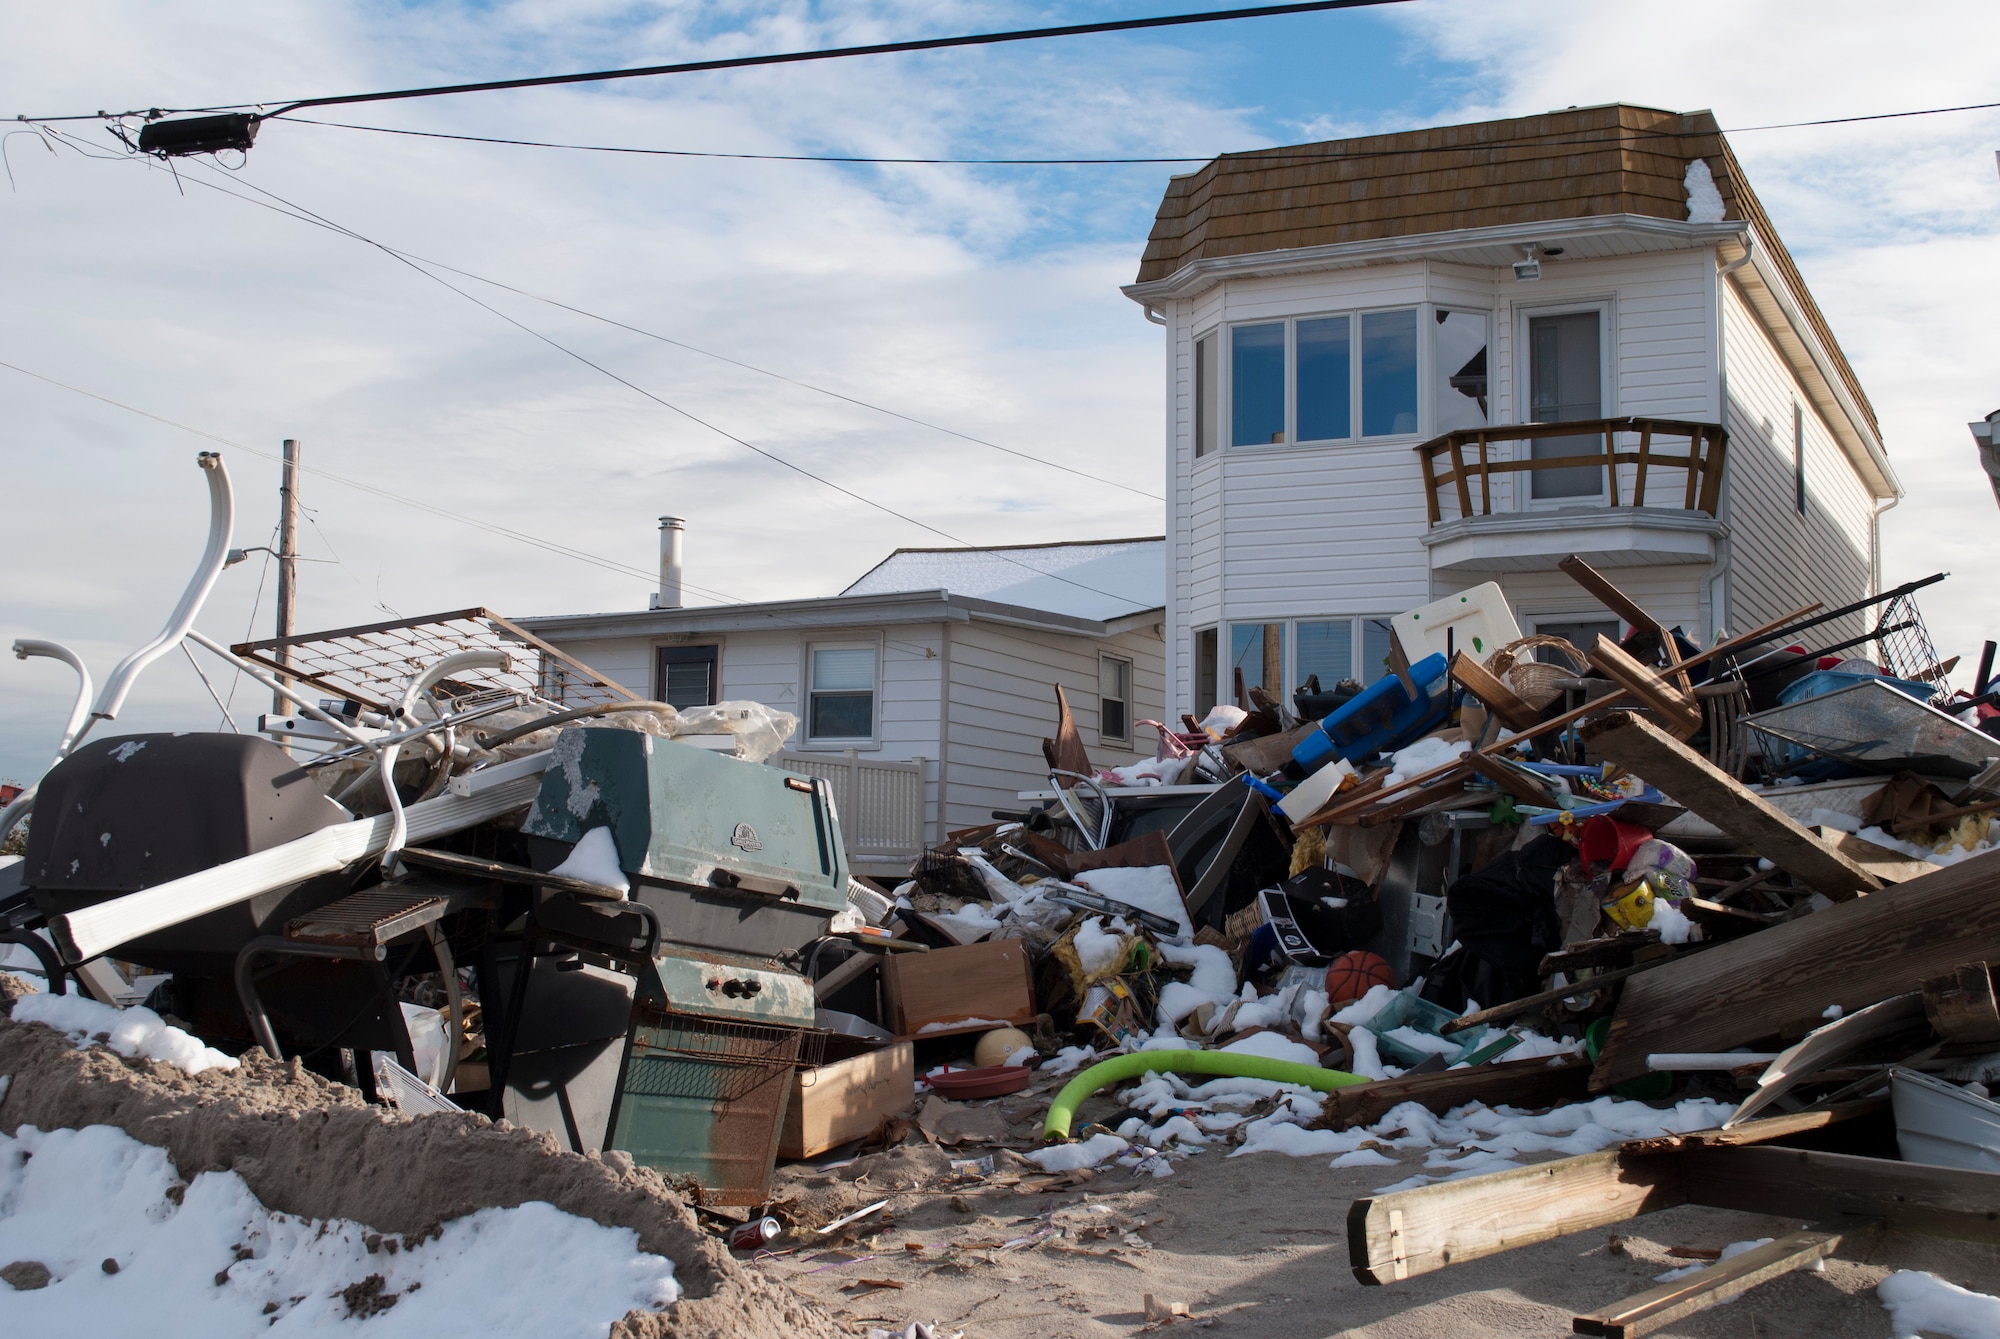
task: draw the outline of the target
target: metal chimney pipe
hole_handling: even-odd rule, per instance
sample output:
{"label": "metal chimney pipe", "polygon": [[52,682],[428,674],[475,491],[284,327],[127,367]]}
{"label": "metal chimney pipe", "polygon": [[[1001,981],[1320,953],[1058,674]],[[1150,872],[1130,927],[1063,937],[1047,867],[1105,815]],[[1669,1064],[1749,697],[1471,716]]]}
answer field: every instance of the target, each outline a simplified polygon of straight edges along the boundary
{"label": "metal chimney pipe", "polygon": [[684,519],[674,516],[664,516],[659,519],[660,559],[659,589],[651,601],[654,609],[678,609],[683,607],[682,588]]}

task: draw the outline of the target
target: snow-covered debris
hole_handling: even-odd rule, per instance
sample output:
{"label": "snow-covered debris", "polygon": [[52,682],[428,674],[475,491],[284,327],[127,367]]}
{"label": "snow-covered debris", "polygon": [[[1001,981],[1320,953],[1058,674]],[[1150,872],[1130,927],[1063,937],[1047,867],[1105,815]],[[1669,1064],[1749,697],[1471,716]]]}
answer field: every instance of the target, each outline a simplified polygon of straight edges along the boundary
{"label": "snow-covered debris", "polygon": [[551,873],[610,887],[629,893],[629,881],[620,867],[620,857],[610,827],[598,826],[587,830],[577,842],[569,854]]}
{"label": "snow-covered debris", "polygon": [[1111,1158],[1124,1153],[1131,1147],[1128,1141],[1114,1135],[1100,1133],[1078,1143],[1060,1144],[1029,1152],[1023,1155],[1048,1172],[1060,1172],[1093,1167]]}
{"label": "snow-covered debris", "polygon": [[10,1333],[49,1333],[78,1329],[172,1339],[353,1330],[372,1339],[478,1332],[600,1337],[629,1310],[665,1307],[680,1296],[672,1261],[640,1251],[634,1230],[605,1227],[538,1202],[482,1210],[447,1223],[429,1240],[387,1238],[356,1222],[300,1218],[267,1210],[234,1172],[204,1172],[183,1188],[166,1154],[106,1125],[45,1132],[24,1125],[14,1137],[0,1135],[0,1259],[39,1262],[52,1274],[48,1287],[0,1294]]}
{"label": "snow-covered debris", "polygon": [[1095,869],[1078,875],[1076,883],[1101,896],[1118,901],[1177,923],[1183,938],[1192,939],[1194,930],[1171,866],[1157,866]]}
{"label": "snow-covered debris", "polygon": [[15,1022],[38,1022],[65,1033],[83,1046],[103,1036],[106,1044],[120,1055],[162,1061],[193,1075],[214,1068],[237,1069],[239,1060],[206,1046],[190,1034],[166,1024],[157,1013],[142,1006],[121,1010],[78,995],[33,994],[16,1001],[11,1014]]}
{"label": "snow-covered debris", "polygon": [[1913,1339],[1921,1333],[1961,1339],[2000,1339],[2000,1298],[1971,1291],[1921,1271],[1899,1270],[1881,1281],[1875,1290],[1889,1312],[1896,1339]]}

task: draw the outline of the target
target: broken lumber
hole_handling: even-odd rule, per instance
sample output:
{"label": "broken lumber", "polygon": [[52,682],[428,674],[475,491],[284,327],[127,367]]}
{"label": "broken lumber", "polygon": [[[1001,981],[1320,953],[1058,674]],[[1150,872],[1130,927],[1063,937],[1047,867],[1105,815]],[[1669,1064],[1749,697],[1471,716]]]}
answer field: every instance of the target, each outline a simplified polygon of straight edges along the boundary
{"label": "broken lumber", "polygon": [[1587,996],[1601,988],[1663,965],[1672,958],[1657,958],[1627,966],[1601,971],[1587,978],[1452,1019],[1439,1027],[1440,1036],[1449,1036],[1473,1027],[1509,1019],[1564,999]]}
{"label": "broken lumber", "polygon": [[1438,1115],[1469,1102],[1530,1107],[1550,1106],[1587,1096],[1589,1066],[1587,1062],[1553,1063],[1545,1058],[1506,1061],[1344,1087],[1329,1094],[1321,1124],[1326,1128],[1343,1129],[1374,1123],[1399,1104],[1416,1102]]}
{"label": "broken lumber", "polygon": [[1848,1013],[1910,991],[1972,959],[2000,959],[2000,852],[1988,852],[1863,899],[1846,902],[1667,963],[1627,983],[1591,1082],[1595,1092],[1646,1073],[1646,1054],[1665,1049],[1722,1051],[1778,1033],[1788,1022],[1817,1017],[1831,1004],[1840,1004]]}
{"label": "broken lumber", "polygon": [[1629,713],[1616,713],[1579,726],[1579,734],[1589,749],[1631,770],[1696,814],[1742,841],[1811,888],[1837,901],[1881,890],[1882,882],[1823,842],[1808,829],[1658,727]]}
{"label": "broken lumber", "polygon": [[1510,730],[1521,731],[1532,727],[1539,719],[1540,712],[1518,696],[1500,679],[1462,650],[1453,656],[1450,667],[1451,677],[1482,703]]}
{"label": "broken lumber", "polygon": [[1606,1228],[1658,1210],[1690,1204],[1849,1226],[1860,1220],[1878,1220],[1893,1230],[2000,1245],[2000,1174],[1747,1142],[1801,1134],[1785,1117],[1753,1122],[1734,1132],[1731,1142],[1688,1142],[1669,1149],[1654,1141],[1356,1200],[1348,1213],[1350,1267],[1363,1285],[1390,1283],[1577,1232]]}
{"label": "broken lumber", "polygon": [[2000,1006],[1996,1006],[1996,994],[1989,966],[1984,961],[1961,965],[1955,972],[1925,981],[1922,987],[1923,1006],[1929,1022],[1940,1037],[1952,1043],[2000,1043]]}
{"label": "broken lumber", "polygon": [[1843,1240],[1840,1233],[1802,1230],[1703,1268],[1694,1274],[1649,1289],[1612,1306],[1573,1318],[1573,1333],[1617,1339],[1636,1339],[1694,1312],[1726,1302],[1761,1283],[1831,1256]]}
{"label": "broken lumber", "polygon": [[1677,738],[1686,738],[1701,729],[1702,711],[1673,685],[1662,681],[1648,668],[1626,653],[1614,642],[1600,634],[1588,654],[1591,665],[1603,675],[1618,684],[1630,696],[1654,712]]}
{"label": "broken lumber", "polygon": [[1557,566],[1578,585],[1599,600],[1608,611],[1621,618],[1634,629],[1650,632],[1660,638],[1662,655],[1668,663],[1682,693],[1691,692],[1689,678],[1681,663],[1673,634],[1621,590],[1579,556],[1569,555]]}

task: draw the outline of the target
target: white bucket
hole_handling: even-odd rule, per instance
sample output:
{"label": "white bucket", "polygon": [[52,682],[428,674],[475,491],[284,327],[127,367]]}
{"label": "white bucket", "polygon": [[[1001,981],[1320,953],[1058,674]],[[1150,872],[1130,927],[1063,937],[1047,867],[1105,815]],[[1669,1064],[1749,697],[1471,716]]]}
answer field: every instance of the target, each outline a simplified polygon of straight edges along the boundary
{"label": "white bucket", "polygon": [[1892,1071],[1891,1093],[1900,1156],[1904,1161],[1929,1165],[2000,1173],[2000,1105],[1926,1074],[1898,1067]]}

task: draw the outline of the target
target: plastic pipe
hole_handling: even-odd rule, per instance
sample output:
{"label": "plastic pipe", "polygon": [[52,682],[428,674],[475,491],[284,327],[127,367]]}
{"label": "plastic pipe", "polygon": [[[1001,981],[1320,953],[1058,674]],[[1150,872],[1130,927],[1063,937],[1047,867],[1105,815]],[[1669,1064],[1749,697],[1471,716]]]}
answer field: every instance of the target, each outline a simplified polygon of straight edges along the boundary
{"label": "plastic pipe", "polygon": [[210,497],[210,530],[204,555],[181,599],[161,632],[118,664],[108,678],[88,721],[75,738],[79,739],[95,720],[110,720],[116,716],[139,673],[178,644],[187,635],[227,561],[233,521],[233,497],[227,472],[219,453],[205,452],[198,454],[197,465],[206,473]]}
{"label": "plastic pipe", "polygon": [[1139,1051],[1116,1056],[1087,1068],[1058,1093],[1045,1119],[1044,1138],[1050,1141],[1068,1138],[1076,1108],[1099,1089],[1148,1072],[1161,1071],[1256,1079],[1304,1086],[1323,1093],[1372,1081],[1350,1073],[1237,1052],[1184,1050]]}
{"label": "plastic pipe", "polygon": [[[487,649],[458,652],[444,657],[413,678],[405,690],[396,713],[397,720],[412,720],[414,705],[440,680],[460,671],[470,669],[494,669],[506,674],[512,667],[511,656],[503,650]],[[395,787],[394,770],[400,751],[400,744],[392,743],[381,749],[377,756],[378,769],[392,818],[391,832],[379,864],[385,881],[394,877],[401,851],[407,843],[408,826],[404,809]]]}
{"label": "plastic pipe", "polygon": [[89,718],[93,684],[88,668],[75,652],[56,642],[25,638],[14,641],[12,649],[17,658],[43,657],[59,660],[71,666],[79,677],[78,690],[56,754],[57,762],[68,755],[73,742],[80,734]]}

